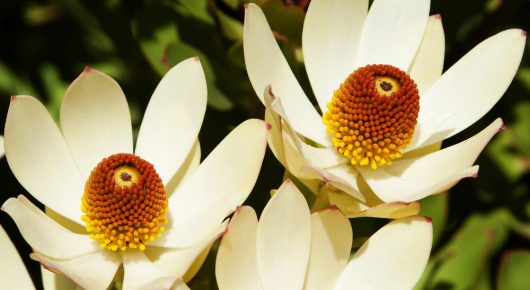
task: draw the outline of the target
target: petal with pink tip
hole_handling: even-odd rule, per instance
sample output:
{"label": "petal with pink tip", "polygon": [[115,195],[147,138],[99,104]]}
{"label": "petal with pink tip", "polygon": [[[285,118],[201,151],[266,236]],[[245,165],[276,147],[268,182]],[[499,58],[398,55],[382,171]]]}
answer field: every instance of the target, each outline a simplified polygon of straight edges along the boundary
{"label": "petal with pink tip", "polygon": [[351,259],[336,283],[334,290],[359,289],[368,290],[391,289],[402,290],[412,289],[422,274],[429,257],[432,245],[432,224],[429,219],[419,216],[415,216],[390,222],[370,237]]}
{"label": "petal with pink tip", "polygon": [[72,83],[67,90],[61,105],[60,114],[61,127],[64,138],[84,178],[87,179],[91,172],[102,159],[116,153],[133,153],[133,140],[131,120],[128,105],[124,94],[117,82],[107,75],[94,69],[86,68]]}
{"label": "petal with pink tip", "polygon": [[194,57],[181,62],[168,71],[156,88],[147,107],[138,136],[135,154],[152,163],[163,182],[167,184],[177,171],[185,160],[196,141],[205,114],[207,97],[206,81],[202,67],[198,58]]}
{"label": "petal with pink tip", "polygon": [[5,141],[6,157],[10,167],[19,182],[37,199],[45,205],[73,221],[82,225],[81,198],[84,186],[84,182],[77,166],[60,132],[44,106],[35,98],[28,96],[17,96],[12,98],[5,126]]}

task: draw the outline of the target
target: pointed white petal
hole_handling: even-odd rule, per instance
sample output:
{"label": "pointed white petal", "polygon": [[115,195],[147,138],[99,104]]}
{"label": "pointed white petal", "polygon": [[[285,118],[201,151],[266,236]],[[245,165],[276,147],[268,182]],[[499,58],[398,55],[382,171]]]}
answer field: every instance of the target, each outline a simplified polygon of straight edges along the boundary
{"label": "pointed white petal", "polygon": [[171,290],[192,290],[181,280],[177,280],[173,286],[172,285]]}
{"label": "pointed white petal", "polygon": [[36,289],[27,270],[13,243],[12,243],[4,229],[0,225],[0,248],[2,252],[2,257],[0,260],[0,280],[4,289]]}
{"label": "pointed white petal", "polygon": [[97,252],[73,258],[63,259],[54,259],[37,252],[31,254],[30,257],[34,260],[40,262],[42,266],[54,272],[61,273],[66,276],[84,289],[91,290],[106,289],[113,279],[117,270],[121,263],[121,260],[118,254],[107,250],[101,250]]}
{"label": "pointed white petal", "polygon": [[410,77],[414,80],[421,96],[442,74],[443,68],[445,48],[445,40],[441,17],[440,15],[435,15],[429,17],[424,35],[418,51],[410,68],[409,73]]}
{"label": "pointed white petal", "polygon": [[243,290],[252,289],[258,290],[263,289],[259,275],[258,270],[256,251],[256,238],[258,222],[256,214],[252,208],[247,206],[243,206],[236,212],[231,220],[227,232],[223,237],[220,244],[216,260],[215,273],[218,285],[220,290]]}
{"label": "pointed white petal", "polygon": [[460,178],[468,176],[473,176],[478,168],[471,167],[482,150],[493,136],[502,128],[503,124],[501,119],[497,119],[485,129],[474,136],[466,140],[447,148],[419,157],[395,161],[389,168],[380,168],[376,170],[360,168],[361,173],[369,185],[378,197],[387,202],[396,201],[414,201],[443,190],[455,184]]}
{"label": "pointed white petal", "polygon": [[60,259],[64,258],[73,257],[100,250],[96,242],[85,235],[73,233],[61,226],[41,211],[22,195],[17,198],[9,198],[2,206],[2,210],[9,214],[16,224],[25,240],[37,251],[51,257]]}
{"label": "pointed white petal", "polygon": [[342,0],[338,1],[314,0],[310,2],[304,22],[302,40],[302,46],[306,70],[318,103],[322,112],[328,111],[326,105],[331,99],[333,93],[354,69],[359,41],[363,25],[368,9],[368,0]]}
{"label": "pointed white petal", "polygon": [[106,74],[87,67],[71,84],[66,92],[61,106],[60,115],[61,127],[64,138],[84,178],[87,179],[91,172],[102,159],[116,153],[133,153],[132,127],[129,110],[125,96],[118,83]]}
{"label": "pointed white petal", "polygon": [[304,290],[325,290],[332,289],[337,279],[349,260],[353,237],[350,222],[337,208],[330,209],[315,213],[311,215],[311,250]]}
{"label": "pointed white petal", "polygon": [[203,120],[206,108],[207,92],[205,76],[198,57],[194,57],[181,62],[168,71],[155,90],[144,115],[136,146],[135,154],[154,164],[156,171],[166,185],[183,163],[195,142]]}
{"label": "pointed white petal", "polygon": [[146,256],[159,268],[169,275],[177,277],[183,277],[201,254],[210,247],[213,242],[221,235],[213,231],[211,235],[189,247],[172,249],[173,248],[164,248],[152,246],[148,246],[145,252]]}
{"label": "pointed white petal", "polygon": [[27,96],[17,96],[12,98],[5,126],[5,140],[6,158],[13,173],[26,190],[42,203],[64,216],[82,225],[81,198],[83,192],[84,182],[67,146],[59,130],[43,105],[33,97]]}
{"label": "pointed white petal", "polygon": [[292,126],[301,134],[321,144],[329,144],[327,134],[323,128],[321,118],[303,91],[291,70],[276,41],[264,15],[260,8],[256,4],[249,3],[246,7],[245,12],[244,33],[243,44],[246,67],[250,80],[255,91],[259,98],[264,102],[264,91],[269,84],[274,88],[276,95],[282,96],[287,116],[288,114]]}
{"label": "pointed white petal", "polygon": [[432,222],[426,218],[417,216],[393,221],[376,232],[354,255],[340,276],[334,289],[339,290],[354,289],[373,290],[386,289],[412,289],[422,274],[428,260],[432,244]]}
{"label": "pointed white petal", "polygon": [[412,62],[420,44],[426,27],[430,5],[430,1],[426,0],[375,0],[370,8],[361,36],[358,61],[356,67],[360,67],[370,64],[388,64],[399,68],[404,71],[407,71]]}
{"label": "pointed white petal", "polygon": [[302,289],[304,283],[310,252],[311,226],[309,209],[302,194],[290,180],[286,180],[264,208],[257,230],[257,248],[258,268],[264,289],[285,290]]}
{"label": "pointed white petal", "polygon": [[151,262],[142,251],[136,250],[128,250],[128,251],[120,253],[123,263],[124,270],[123,285],[123,290],[130,290],[169,289],[177,277],[168,275]]}
{"label": "pointed white petal", "polygon": [[212,230],[206,227],[203,227],[203,223],[197,219],[196,219],[182,225],[168,228],[163,232],[162,236],[149,243],[149,245],[154,246],[168,248],[181,248],[190,247],[204,240],[206,237],[214,235],[221,235],[226,229],[229,220],[227,220],[219,224]]}
{"label": "pointed white petal", "polygon": [[330,184],[354,197],[362,202],[366,202],[366,198],[361,192],[358,185],[357,180],[359,173],[349,164],[344,164],[334,167],[330,168],[322,169],[315,167],[305,167],[306,171],[310,171],[316,174],[320,175],[320,179],[325,183]]}
{"label": "pointed white petal", "polygon": [[[468,127],[488,112],[504,93],[510,84],[519,66],[526,41],[526,32],[518,29],[511,29],[499,33],[483,41],[469,52],[441,76],[420,99],[420,111],[418,117],[417,131],[409,147],[415,147],[428,145],[450,137]],[[442,118],[441,121],[432,120]]]}
{"label": "pointed white petal", "polygon": [[216,147],[193,174],[169,198],[169,207],[174,226],[179,226],[200,216],[201,227],[212,230],[232,211],[246,199],[254,185],[261,167],[265,151],[268,126],[264,121],[252,119],[244,122],[237,127]]}

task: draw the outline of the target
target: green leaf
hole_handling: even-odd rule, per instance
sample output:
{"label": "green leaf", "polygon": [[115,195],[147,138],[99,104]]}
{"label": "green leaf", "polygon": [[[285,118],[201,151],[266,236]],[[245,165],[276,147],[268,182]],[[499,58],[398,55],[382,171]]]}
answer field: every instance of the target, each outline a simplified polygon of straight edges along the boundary
{"label": "green leaf", "polygon": [[48,97],[48,101],[46,102],[46,106],[51,115],[57,123],[59,120],[59,112],[63,96],[69,84],[62,79],[56,67],[51,64],[45,63],[40,69],[40,74],[46,94]]}
{"label": "green leaf", "polygon": [[459,231],[455,234],[450,242],[437,254],[436,259],[441,259],[447,257],[428,279],[429,283],[427,289],[438,288],[458,290],[473,289],[480,281],[484,272],[489,270],[488,264],[491,257],[497,251],[507,238],[508,230],[506,217],[502,213],[497,211],[487,215],[473,214],[465,223]]}
{"label": "green leaf", "polygon": [[220,25],[224,35],[228,38],[235,41],[238,41],[243,39],[243,24],[237,20],[230,17],[220,10],[216,10]]}
{"label": "green leaf", "polygon": [[498,280],[497,281],[497,289],[502,290],[511,290],[515,289],[520,290],[529,290],[530,288],[529,278],[530,270],[530,250],[513,250],[508,252],[504,253],[500,267]]}
{"label": "green leaf", "polygon": [[420,202],[421,206],[420,213],[422,215],[427,216],[432,218],[433,230],[433,247],[437,243],[443,231],[444,227],[446,223],[448,211],[448,193],[441,193],[439,194],[430,196],[421,200]]}
{"label": "green leaf", "polygon": [[213,18],[210,14],[208,10],[208,0],[179,0],[177,9],[181,14],[190,16],[195,18],[205,23],[210,24],[214,24],[215,22]]}
{"label": "green leaf", "polygon": [[284,4],[282,0],[272,0],[268,1],[265,1],[261,7],[268,20],[270,26],[273,31],[279,34],[279,37],[286,38],[289,42],[294,44],[299,47],[301,46],[301,38],[305,14],[304,10],[296,6],[288,6]]}

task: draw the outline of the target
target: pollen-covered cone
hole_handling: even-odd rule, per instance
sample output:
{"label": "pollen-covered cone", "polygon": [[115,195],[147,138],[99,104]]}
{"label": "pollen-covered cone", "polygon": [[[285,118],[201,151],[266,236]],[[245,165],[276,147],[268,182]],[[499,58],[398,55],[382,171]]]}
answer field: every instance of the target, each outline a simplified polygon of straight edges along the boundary
{"label": "pollen-covered cone", "polygon": [[[59,129],[42,104],[35,98],[28,96],[12,96],[5,128],[6,158],[13,173],[26,190],[47,207],[44,213],[23,196],[7,200],[2,207],[14,220],[23,236],[33,249],[31,257],[53,272],[61,273],[84,289],[106,289],[115,278],[121,282],[124,289],[157,289],[175,287],[188,288],[181,279],[196,259],[225,229],[227,222],[222,220],[246,199],[256,181],[265,151],[268,131],[266,123],[260,120],[248,120],[237,127],[200,163],[200,148],[197,138],[206,108],[207,91],[205,77],[198,58],[190,58],[171,68],[158,85],[151,98],[143,119],[134,150],[131,121],[127,102],[119,85],[109,76],[90,68],[85,69],[66,91],[61,108]],[[115,274],[123,266],[123,276]]]}
{"label": "pollen-covered cone", "polygon": [[293,183],[287,180],[277,191],[265,207],[259,221],[253,209],[247,206],[241,207],[229,223],[227,232],[222,238],[216,260],[216,278],[220,290],[289,290],[404,289],[412,289],[420,277],[427,263],[432,243],[432,225],[429,219],[419,216],[413,216],[391,222],[383,227],[372,236],[350,257],[352,245],[352,229],[348,219],[335,207],[311,214],[303,196]]}
{"label": "pollen-covered cone", "polygon": [[[489,140],[503,126],[500,118],[473,137],[447,148],[440,149],[441,142],[465,129],[484,115],[500,99],[515,75],[523,53],[527,33],[517,28],[503,31],[483,41],[442,74],[444,53],[444,35],[440,15],[429,16],[430,0],[375,0],[369,9],[369,0],[312,0],[305,18],[302,39],[303,56],[308,77],[318,104],[318,110],[313,106],[293,74],[278,45],[263,13],[256,4],[247,4],[245,12],[244,35],[244,52],[247,71],[254,90],[266,108],[265,119],[273,125],[269,143],[274,154],[290,173],[302,180],[320,180],[320,185],[313,185],[317,194],[323,184],[348,193],[366,208],[397,202],[412,202],[447,189],[463,178],[477,176],[478,166],[473,165],[477,157]],[[375,195],[371,197],[361,190],[364,183]]]}

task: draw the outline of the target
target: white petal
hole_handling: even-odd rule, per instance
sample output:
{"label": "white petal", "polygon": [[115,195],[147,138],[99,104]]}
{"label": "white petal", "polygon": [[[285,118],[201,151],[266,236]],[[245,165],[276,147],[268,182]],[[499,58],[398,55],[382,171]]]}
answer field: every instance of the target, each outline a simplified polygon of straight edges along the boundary
{"label": "white petal", "polygon": [[388,224],[375,233],[354,255],[339,278],[334,290],[359,289],[367,290],[392,289],[412,289],[422,274],[428,260],[432,244],[432,222],[427,218],[415,216],[394,221]]}
{"label": "white petal", "polygon": [[162,236],[149,243],[149,245],[154,246],[168,248],[183,248],[192,246],[203,241],[206,237],[214,235],[220,236],[226,229],[229,220],[227,220],[217,225],[213,231],[207,227],[201,227],[203,224],[198,218],[177,227],[170,227],[163,232]]}
{"label": "white petal", "polygon": [[244,122],[237,127],[216,147],[193,174],[169,198],[169,209],[175,226],[181,225],[198,217],[202,219],[202,227],[212,230],[232,211],[246,199],[256,181],[263,159],[267,142],[268,125],[260,120],[252,119]]}
{"label": "white petal", "polygon": [[13,243],[12,243],[4,229],[0,225],[0,248],[2,252],[2,257],[0,260],[0,280],[4,289],[36,289],[26,268]]}
{"label": "white petal", "polygon": [[131,119],[125,95],[117,82],[107,75],[91,68],[86,68],[69,87],[65,94],[61,107],[60,114],[61,128],[66,142],[84,178],[88,178],[91,172],[102,159],[116,153],[133,153],[133,147]]}
{"label": "white petal", "polygon": [[350,164],[344,164],[334,167],[330,168],[322,169],[315,167],[309,168],[308,166],[305,171],[311,171],[316,173],[320,175],[320,179],[325,183],[330,184],[354,197],[362,202],[366,202],[366,198],[361,192],[358,185],[357,180],[359,174],[357,172]]}
{"label": "white petal", "polygon": [[350,222],[337,208],[330,209],[315,213],[311,215],[311,251],[304,290],[325,290],[332,289],[335,282],[346,265],[349,260],[353,237]]}
{"label": "white petal", "polygon": [[13,173],[26,190],[42,203],[64,216],[82,225],[81,198],[83,192],[84,182],[67,146],[59,130],[43,105],[33,97],[25,96],[17,96],[12,98],[7,117],[5,128],[5,140],[6,158]]}
{"label": "white petal", "polygon": [[414,80],[421,96],[442,74],[443,68],[445,48],[445,40],[441,17],[440,15],[435,15],[429,17],[424,35],[418,51],[410,68],[409,73],[410,77]]}
{"label": "white petal", "polygon": [[168,71],[155,90],[144,115],[137,141],[135,154],[152,163],[163,181],[166,185],[183,163],[195,142],[203,120],[206,108],[207,93],[206,82],[203,70],[198,58],[194,57],[181,62]]}
{"label": "white petal", "polygon": [[121,260],[118,254],[107,250],[101,250],[97,252],[73,258],[65,259],[54,259],[37,252],[31,254],[31,258],[41,263],[46,268],[58,273],[62,273],[84,289],[91,290],[107,289],[107,288],[113,279],[117,270],[121,263]]}
{"label": "white petal", "polygon": [[177,277],[168,275],[152,263],[145,255],[142,251],[136,250],[128,250],[128,251],[120,253],[123,261],[124,272],[123,283],[123,290],[139,290],[143,289],[147,290],[152,289],[169,289]]}
{"label": "white petal", "polygon": [[77,289],[75,283],[67,277],[63,275],[54,273],[48,270],[41,266],[41,271],[42,283],[44,290],[68,290]]}
{"label": "white petal", "polygon": [[171,287],[171,290],[192,290],[181,280],[177,280],[175,284]]}
{"label": "white petal", "polygon": [[370,64],[388,64],[399,68],[404,71],[407,71],[412,62],[420,44],[426,27],[430,5],[430,1],[426,0],[375,0],[370,8],[361,36],[357,67],[364,66]]}
{"label": "white petal", "polygon": [[100,250],[96,242],[87,235],[73,233],[61,226],[41,211],[22,195],[21,195],[17,198],[9,198],[2,206],[2,210],[9,214],[16,224],[25,240],[30,244],[33,249],[47,256],[58,259],[73,257],[89,253],[95,252]]}
{"label": "white petal", "polygon": [[148,246],[145,253],[154,264],[169,275],[177,277],[183,277],[201,254],[204,250],[211,246],[211,245],[220,235],[214,232],[203,240],[195,244],[190,247],[177,249]]}
{"label": "white petal", "polygon": [[302,40],[302,46],[306,70],[318,103],[322,112],[328,111],[326,105],[331,99],[333,93],[355,68],[356,57],[360,37],[363,25],[368,9],[368,0],[342,0],[338,1],[314,0],[310,2],[304,22]]}
{"label": "white petal", "polygon": [[256,238],[258,222],[256,214],[252,208],[247,206],[242,206],[234,215],[229,225],[227,232],[222,238],[217,255],[215,269],[215,273],[218,286],[220,290],[245,290],[249,289],[258,290],[263,289],[259,275],[258,270],[256,250]]}
{"label": "white petal", "polygon": [[302,194],[290,180],[286,180],[264,208],[257,230],[257,248],[258,268],[264,289],[275,290],[283,290],[302,289],[304,282],[310,252],[311,226],[309,209]]}
{"label": "white petal", "polygon": [[387,202],[396,201],[414,201],[446,189],[456,183],[460,178],[476,174],[476,168],[471,167],[482,150],[493,136],[502,128],[503,124],[501,119],[497,119],[481,132],[466,140],[447,148],[419,157],[395,161],[390,167],[376,170],[360,168],[361,173],[369,185],[378,197]]}
{"label": "white petal", "polygon": [[329,203],[337,207],[349,218],[368,217],[372,217],[392,219],[397,219],[419,214],[420,206],[418,202],[393,202],[389,203],[367,204],[361,202],[349,195],[342,192],[331,191],[328,193]]}
{"label": "white petal", "polygon": [[4,139],[2,135],[0,135],[0,158],[2,158],[5,154],[4,143]]}
{"label": "white petal", "polygon": [[303,91],[291,70],[276,41],[264,15],[260,8],[256,4],[249,3],[246,7],[245,12],[244,33],[243,44],[246,67],[252,85],[259,98],[264,102],[264,92],[267,86],[271,85],[277,95],[282,97],[286,112],[289,117],[292,126],[301,134],[319,143],[324,144],[329,144],[327,133],[322,125],[321,117],[310,102]]}
{"label": "white petal", "polygon": [[200,144],[198,139],[186,158],[183,164],[182,164],[177,172],[165,186],[166,192],[168,196],[174,192],[187,178],[193,174],[200,164],[201,154],[201,149]]}
{"label": "white petal", "polygon": [[[483,41],[469,52],[441,76],[420,99],[420,111],[418,117],[417,131],[409,147],[415,147],[428,145],[450,137],[468,127],[488,112],[504,93],[510,84],[519,66],[524,49],[526,38],[526,33],[518,29],[510,29],[497,34]],[[433,120],[443,118],[440,122]]]}

